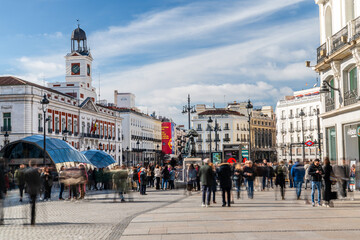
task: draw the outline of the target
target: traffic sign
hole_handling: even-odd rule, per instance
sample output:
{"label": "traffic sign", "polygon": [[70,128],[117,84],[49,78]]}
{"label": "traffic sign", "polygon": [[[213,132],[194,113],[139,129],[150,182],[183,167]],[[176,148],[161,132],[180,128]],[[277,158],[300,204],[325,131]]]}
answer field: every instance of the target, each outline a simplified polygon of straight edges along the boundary
{"label": "traffic sign", "polygon": [[226,161],[229,163],[236,163],[236,159],[234,158],[230,158]]}
{"label": "traffic sign", "polygon": [[305,141],[305,145],[307,145],[309,147],[313,145],[315,143],[310,140],[306,142]]}

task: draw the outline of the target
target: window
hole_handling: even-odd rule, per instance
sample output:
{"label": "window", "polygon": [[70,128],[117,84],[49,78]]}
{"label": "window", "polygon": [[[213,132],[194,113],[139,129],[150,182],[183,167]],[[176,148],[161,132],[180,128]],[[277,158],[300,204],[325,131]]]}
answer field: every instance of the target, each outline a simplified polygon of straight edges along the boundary
{"label": "window", "polygon": [[72,123],[71,119],[68,119],[68,124],[67,129],[70,133],[72,130]]}
{"label": "window", "polygon": [[55,130],[58,131],[59,131],[59,118],[57,117],[55,117]]}
{"label": "window", "polygon": [[48,125],[48,130],[52,130],[52,117],[51,116],[47,117],[49,118]]}
{"label": "window", "polygon": [[229,130],[229,124],[227,123],[225,123],[225,130]]}
{"label": "window", "polygon": [[348,78],[347,85],[346,89],[350,91],[358,89],[357,88],[357,68],[355,67],[349,71],[348,74]]}
{"label": "window", "polygon": [[290,110],[290,115],[292,118],[293,114],[293,110]]}
{"label": "window", "polygon": [[40,129],[41,128],[43,124],[42,123],[42,114],[38,114],[38,128]]}
{"label": "window", "polygon": [[85,122],[82,122],[82,133],[85,133]]}
{"label": "window", "polygon": [[66,127],[66,122],[65,118],[62,118],[62,122],[61,127],[62,131],[64,131]]}
{"label": "window", "polygon": [[329,82],[330,86],[333,87],[331,88],[330,89],[330,98],[333,99],[334,99],[334,91],[335,90],[331,89],[334,88],[334,79],[332,78]]}
{"label": "window", "polygon": [[77,120],[74,120],[74,132],[77,133],[78,131],[77,126],[78,128],[77,124],[78,126]]}
{"label": "window", "polygon": [[3,131],[11,131],[11,113],[3,113]]}

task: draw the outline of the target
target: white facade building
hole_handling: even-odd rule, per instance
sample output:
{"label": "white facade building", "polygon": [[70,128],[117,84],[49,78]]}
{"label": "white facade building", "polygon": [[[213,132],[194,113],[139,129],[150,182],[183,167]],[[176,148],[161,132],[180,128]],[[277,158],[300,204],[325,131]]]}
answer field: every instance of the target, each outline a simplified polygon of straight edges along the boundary
{"label": "white facade building", "polygon": [[[332,161],[339,162],[343,159],[351,161],[358,162],[359,158],[360,114],[360,104],[357,99],[359,95],[359,82],[360,52],[360,2],[348,0],[315,0],[319,7],[320,33],[320,46],[317,50],[317,62],[315,69],[320,75],[321,81],[325,91],[327,87],[331,92],[322,94],[321,99],[323,125],[322,127],[325,135],[324,156],[328,156]],[[333,90],[328,85],[332,86]]]}
{"label": "white facade building", "polygon": [[123,135],[123,144],[124,156],[127,164],[148,163],[157,159],[159,151],[161,150],[161,120],[143,113],[136,109],[135,105],[135,96],[130,93],[123,94],[119,93],[115,89],[114,102],[118,104],[113,109],[118,111],[122,119]]}
{"label": "white facade building", "polygon": [[[37,134],[43,134],[46,130],[46,135],[51,137],[63,139],[80,151],[100,148],[108,153],[120,164],[122,160],[121,145],[121,134],[122,130],[120,113],[107,107],[95,104],[96,91],[92,86],[91,72],[88,67],[91,69],[91,55],[86,46],[86,36],[84,31],[78,27],[73,33],[71,41],[72,43],[72,52],[66,56],[66,66],[80,66],[80,69],[73,67],[74,74],[69,73],[69,69],[66,70],[66,83],[59,83],[49,84],[50,88],[42,86],[14,77],[0,77],[0,120],[2,124],[1,128],[2,134],[8,132],[10,141],[15,141],[25,137]],[[40,101],[45,93],[50,102],[46,114],[47,123],[44,130],[44,118]],[[74,47],[76,42],[81,42],[76,50]]]}
{"label": "white facade building", "polygon": [[[321,103],[320,99],[319,88],[312,88],[307,90],[295,91],[293,96],[287,96],[282,100],[278,101],[276,109],[277,151],[278,159],[295,160],[312,159],[319,158],[318,120],[317,110],[318,108],[321,115]],[[303,143],[310,141],[317,143],[310,147],[305,146],[305,154],[303,158]],[[302,109],[305,114],[301,119],[300,113]],[[321,120],[320,122],[320,128],[322,125]]]}

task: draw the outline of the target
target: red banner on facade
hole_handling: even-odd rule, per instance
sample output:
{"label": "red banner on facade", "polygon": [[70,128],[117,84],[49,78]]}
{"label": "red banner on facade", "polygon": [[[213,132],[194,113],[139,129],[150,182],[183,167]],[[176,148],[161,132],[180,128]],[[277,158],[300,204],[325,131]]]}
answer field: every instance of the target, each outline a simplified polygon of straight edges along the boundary
{"label": "red banner on facade", "polygon": [[171,154],[173,153],[172,148],[172,124],[169,122],[163,122],[162,125],[162,152],[165,154]]}

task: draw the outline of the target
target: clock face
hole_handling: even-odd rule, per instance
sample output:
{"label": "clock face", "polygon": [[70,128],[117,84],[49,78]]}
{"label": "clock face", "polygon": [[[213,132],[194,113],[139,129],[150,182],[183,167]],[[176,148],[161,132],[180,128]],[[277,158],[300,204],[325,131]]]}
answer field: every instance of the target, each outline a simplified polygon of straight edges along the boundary
{"label": "clock face", "polygon": [[87,68],[87,75],[90,76],[91,71],[90,66],[88,63]]}
{"label": "clock face", "polygon": [[71,74],[74,75],[79,75],[80,73],[80,63],[72,63],[71,68]]}

